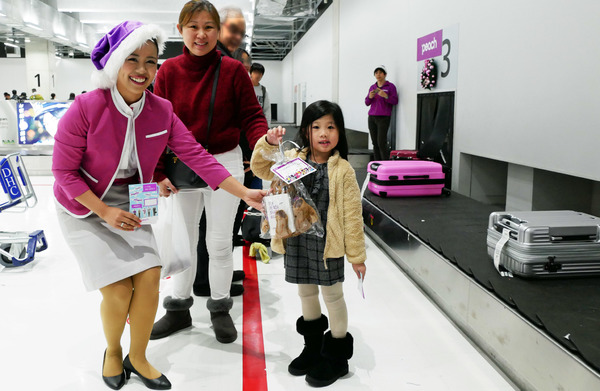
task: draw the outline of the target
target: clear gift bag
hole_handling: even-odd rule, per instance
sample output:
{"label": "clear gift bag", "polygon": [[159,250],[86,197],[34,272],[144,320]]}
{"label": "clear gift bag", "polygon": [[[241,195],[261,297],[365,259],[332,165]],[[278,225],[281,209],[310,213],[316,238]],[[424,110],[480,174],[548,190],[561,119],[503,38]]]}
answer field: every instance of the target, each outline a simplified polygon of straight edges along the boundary
{"label": "clear gift bag", "polygon": [[[314,169],[300,158],[290,159],[285,155],[283,146],[285,142],[281,144],[278,152],[263,155],[264,158],[275,162],[272,169],[275,175],[268,193],[263,199],[264,213],[261,222],[261,238],[267,238],[284,239],[302,234],[310,234],[323,237],[324,231],[320,217],[316,207],[308,192],[300,179],[306,175],[314,175]],[[286,141],[292,143],[298,147],[294,142]]]}

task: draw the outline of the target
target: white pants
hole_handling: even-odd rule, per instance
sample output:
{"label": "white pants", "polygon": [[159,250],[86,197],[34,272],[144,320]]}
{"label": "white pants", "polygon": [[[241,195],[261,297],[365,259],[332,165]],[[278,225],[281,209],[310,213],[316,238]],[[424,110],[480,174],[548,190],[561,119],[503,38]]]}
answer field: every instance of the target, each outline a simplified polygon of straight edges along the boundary
{"label": "white pants", "polygon": [[[216,300],[228,298],[232,279],[233,270],[232,234],[235,217],[240,199],[221,189],[214,191],[209,187],[202,189],[182,190],[177,194],[172,195],[175,209],[180,207],[184,221],[180,222],[173,221],[173,224],[185,224],[189,238],[189,257],[191,261],[191,267],[185,271],[172,277],[173,289],[172,296],[176,299],[186,299],[190,297],[197,270],[197,246],[199,234],[199,224],[203,210],[205,210],[207,223],[206,242],[210,260],[209,267],[209,281],[212,299]],[[214,156],[232,175],[237,180],[242,183],[244,176],[241,150],[239,146],[232,150]]]}

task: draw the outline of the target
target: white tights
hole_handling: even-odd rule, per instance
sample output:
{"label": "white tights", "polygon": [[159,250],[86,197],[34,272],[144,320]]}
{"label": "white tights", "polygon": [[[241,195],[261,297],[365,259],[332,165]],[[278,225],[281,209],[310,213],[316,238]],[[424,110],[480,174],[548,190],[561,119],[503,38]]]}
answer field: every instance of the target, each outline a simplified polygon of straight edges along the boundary
{"label": "white tights", "polygon": [[[321,293],[328,312],[331,331],[333,338],[345,338],[348,326],[348,316],[347,309],[343,294],[343,284],[339,282],[331,286],[321,286]],[[321,317],[321,308],[319,298],[319,286],[314,284],[298,284],[298,291],[301,301],[303,317],[305,321],[315,320]]]}

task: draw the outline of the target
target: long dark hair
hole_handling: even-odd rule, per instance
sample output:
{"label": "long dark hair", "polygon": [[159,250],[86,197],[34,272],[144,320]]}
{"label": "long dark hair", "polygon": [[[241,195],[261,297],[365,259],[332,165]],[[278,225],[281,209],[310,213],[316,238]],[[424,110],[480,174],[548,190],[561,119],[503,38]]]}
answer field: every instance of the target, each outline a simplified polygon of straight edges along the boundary
{"label": "long dark hair", "polygon": [[339,138],[338,143],[333,150],[337,150],[342,158],[347,160],[348,154],[348,146],[343,115],[340,106],[332,102],[324,100],[320,100],[309,105],[303,112],[300,128],[295,140],[300,146],[311,148],[311,126],[314,121],[326,115],[331,114],[339,133]]}

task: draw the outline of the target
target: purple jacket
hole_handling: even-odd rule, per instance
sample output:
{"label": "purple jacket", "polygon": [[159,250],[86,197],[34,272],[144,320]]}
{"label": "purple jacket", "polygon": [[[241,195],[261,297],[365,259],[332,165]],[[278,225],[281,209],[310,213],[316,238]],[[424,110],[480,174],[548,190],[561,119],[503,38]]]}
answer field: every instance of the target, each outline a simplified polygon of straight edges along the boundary
{"label": "purple jacket", "polygon": [[388,98],[386,99],[376,94],[371,100],[369,97],[369,93],[373,90],[377,88],[377,83],[374,83],[369,89],[369,91],[365,99],[365,103],[367,106],[371,106],[369,110],[368,115],[377,116],[391,116],[392,110],[392,106],[398,104],[398,96],[397,91],[395,85],[388,81],[387,80],[381,88],[381,89],[388,94]]}
{"label": "purple jacket", "polygon": [[[55,178],[54,193],[58,202],[75,216],[86,217],[92,212],[74,199],[89,190],[102,199],[112,184],[117,173],[128,124],[128,117],[115,106],[109,89],[98,89],[78,96],[59,122],[53,151],[52,170]],[[157,162],[167,146],[214,189],[231,174],[222,165],[197,142],[191,133],[173,112],[171,103],[146,91],[144,106],[140,114],[135,118],[135,137],[140,183],[151,182]]]}

